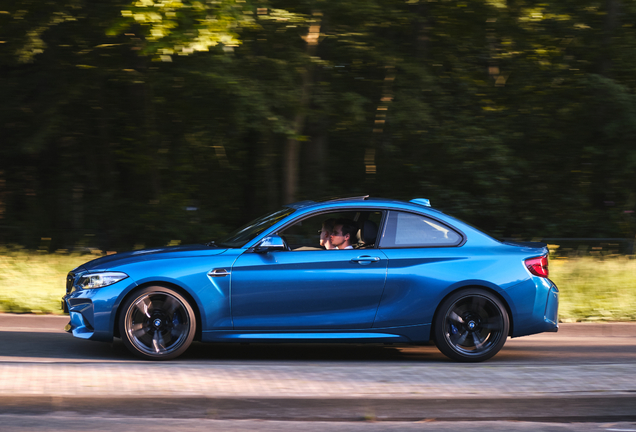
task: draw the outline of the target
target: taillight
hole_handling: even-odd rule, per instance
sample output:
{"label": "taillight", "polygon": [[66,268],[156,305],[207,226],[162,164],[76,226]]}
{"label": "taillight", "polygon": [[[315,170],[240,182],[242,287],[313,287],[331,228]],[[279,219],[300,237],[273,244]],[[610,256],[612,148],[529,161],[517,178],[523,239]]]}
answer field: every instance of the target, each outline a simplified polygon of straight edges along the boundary
{"label": "taillight", "polygon": [[534,275],[547,278],[549,276],[548,263],[548,258],[546,254],[545,256],[533,258],[525,260],[525,264],[529,271]]}

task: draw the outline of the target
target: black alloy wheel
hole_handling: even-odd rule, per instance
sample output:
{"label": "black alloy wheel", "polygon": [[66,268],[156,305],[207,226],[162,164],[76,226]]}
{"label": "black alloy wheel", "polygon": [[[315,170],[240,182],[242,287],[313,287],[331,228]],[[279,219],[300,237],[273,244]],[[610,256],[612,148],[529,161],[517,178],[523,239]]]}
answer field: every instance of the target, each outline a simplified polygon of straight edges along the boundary
{"label": "black alloy wheel", "polygon": [[434,326],[434,338],[439,350],[448,357],[457,361],[476,362],[487,360],[499,352],[505,343],[509,332],[509,319],[506,309],[498,298],[488,291],[475,288],[460,291],[452,295],[442,303],[436,315]]}
{"label": "black alloy wheel", "polygon": [[124,303],[119,322],[120,334],[123,341],[127,348],[136,355],[144,359],[161,360],[173,359],[185,352],[193,340],[196,328],[196,320],[192,309],[187,300],[178,293],[168,288],[157,286],[143,288],[136,292]]}

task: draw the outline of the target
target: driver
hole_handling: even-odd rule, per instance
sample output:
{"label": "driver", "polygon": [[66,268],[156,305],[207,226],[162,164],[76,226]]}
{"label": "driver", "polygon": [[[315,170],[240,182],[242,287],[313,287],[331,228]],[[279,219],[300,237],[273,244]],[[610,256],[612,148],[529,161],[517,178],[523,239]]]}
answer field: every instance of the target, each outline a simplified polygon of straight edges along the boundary
{"label": "driver", "polygon": [[335,249],[353,249],[352,243],[356,236],[358,229],[354,221],[347,219],[337,219],[334,225],[334,229],[330,237],[331,245],[335,247]]}

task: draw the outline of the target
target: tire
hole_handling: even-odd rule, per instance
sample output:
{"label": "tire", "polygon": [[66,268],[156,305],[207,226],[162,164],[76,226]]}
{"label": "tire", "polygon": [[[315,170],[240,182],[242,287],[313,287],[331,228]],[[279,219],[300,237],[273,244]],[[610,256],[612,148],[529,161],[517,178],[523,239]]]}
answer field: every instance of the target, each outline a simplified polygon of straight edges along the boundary
{"label": "tire", "polygon": [[166,360],[173,359],[184,353],[190,345],[194,337],[196,329],[196,319],[192,308],[188,302],[183,296],[171,289],[159,286],[150,286],[135,292],[123,305],[119,318],[119,327],[122,340],[125,345],[133,354],[144,359],[153,360]]}
{"label": "tire", "polygon": [[479,362],[489,359],[499,352],[506,342],[510,326],[508,314],[502,302],[494,295],[485,290],[475,288],[458,291],[446,299],[440,306],[434,320],[434,339],[439,350],[448,357],[454,360],[464,362]]}

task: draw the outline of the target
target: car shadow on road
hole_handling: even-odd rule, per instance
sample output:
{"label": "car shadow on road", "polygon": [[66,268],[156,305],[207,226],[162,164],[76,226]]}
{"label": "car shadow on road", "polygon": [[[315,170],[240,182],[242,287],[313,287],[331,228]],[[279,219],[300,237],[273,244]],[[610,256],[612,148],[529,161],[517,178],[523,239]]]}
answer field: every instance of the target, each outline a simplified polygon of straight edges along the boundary
{"label": "car shadow on road", "polygon": [[[387,345],[307,344],[218,344],[194,342],[185,354],[175,361],[280,361],[375,361],[398,362],[418,360],[441,362],[449,361],[433,346],[409,347]],[[0,331],[0,361],[32,359],[36,361],[45,359],[77,361],[137,361],[138,359],[130,353],[118,338],[111,343],[97,342],[75,338],[63,332]]]}
{"label": "car shadow on road", "polygon": [[449,361],[437,349],[434,345],[411,347],[388,345],[324,344],[220,344],[194,343],[188,351],[183,355],[183,359],[202,360],[206,359],[225,360],[238,360],[251,361],[255,360],[272,361],[356,361],[374,361],[399,362],[416,360],[443,362]]}
{"label": "car shadow on road", "polygon": [[71,335],[64,332],[57,333],[53,332],[7,331],[0,331],[0,359],[6,361],[12,359],[28,359],[37,360],[48,359],[71,360],[128,360],[133,358],[119,341],[112,343],[103,343],[84,340],[75,338]]}
{"label": "car shadow on road", "polygon": [[[336,344],[224,344],[195,342],[176,362],[238,361],[242,362],[269,361],[283,362],[290,361],[321,362],[371,362],[402,363],[411,362],[436,363],[452,363],[432,345],[416,346]],[[0,331],[0,361],[23,361],[116,362],[141,361],[127,350],[120,339],[116,339],[111,343],[97,342],[79,339],[62,331],[34,332],[23,331]],[[520,364],[536,362],[543,364],[602,363],[614,362],[625,363],[636,363],[636,346],[631,339],[606,339],[602,344],[578,339],[570,341],[556,338],[552,341],[536,340],[530,337],[509,340],[500,353],[486,363],[493,364]]]}

